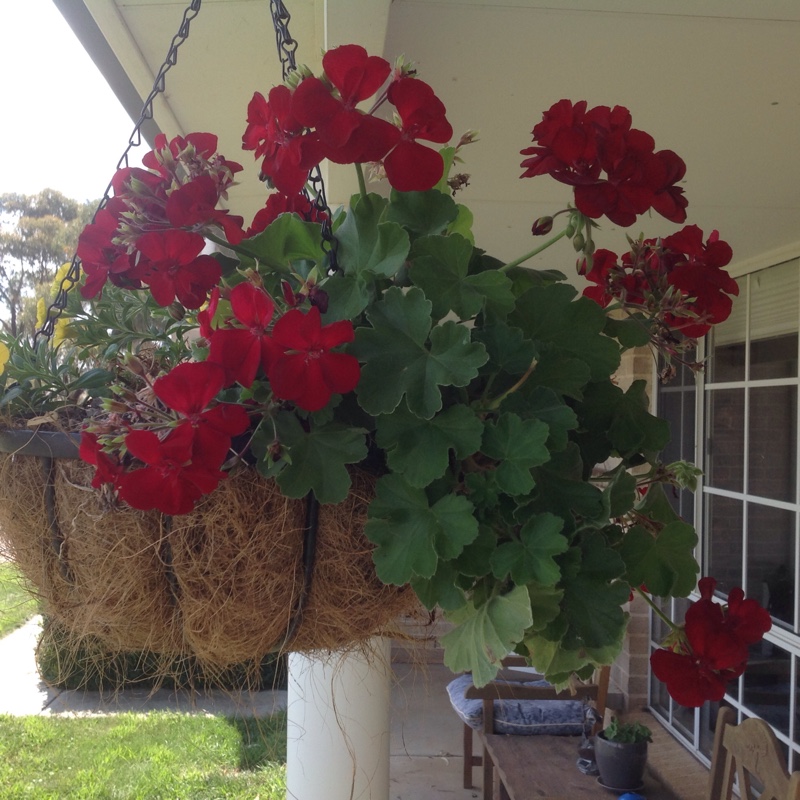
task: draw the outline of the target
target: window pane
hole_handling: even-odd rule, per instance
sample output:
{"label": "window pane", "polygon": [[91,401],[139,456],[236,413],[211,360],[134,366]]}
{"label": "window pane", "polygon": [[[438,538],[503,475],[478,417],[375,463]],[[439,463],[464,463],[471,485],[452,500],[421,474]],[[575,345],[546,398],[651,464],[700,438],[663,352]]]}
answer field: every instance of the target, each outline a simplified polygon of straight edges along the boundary
{"label": "window pane", "polygon": [[747,308],[747,291],[748,281],[744,279],[739,282],[741,295],[733,298],[733,306],[728,319],[714,327],[709,337],[707,368],[708,380],[714,382],[737,381],[745,379],[745,363],[746,351],[745,347]]}
{"label": "window pane", "polygon": [[707,519],[709,574],[718,580],[718,590],[726,594],[734,587],[742,585],[743,547],[743,502],[735,499],[710,495],[706,495],[707,499],[706,515]]}
{"label": "window pane", "polygon": [[797,373],[798,339],[797,334],[786,337],[780,337],[755,341],[751,343],[750,379],[754,380],[796,377]]}
{"label": "window pane", "polygon": [[797,376],[797,340],[800,279],[796,260],[752,274],[750,278],[750,316],[751,360],[750,379],[788,377]]}
{"label": "window pane", "polygon": [[791,679],[791,658],[789,653],[776,645],[763,642],[752,647],[747,668],[744,674],[744,684],[743,701],[749,712],[760,717],[785,734],[789,734]]}
{"label": "window pane", "polygon": [[744,389],[727,389],[708,392],[707,412],[706,467],[707,485],[739,492],[743,491],[744,459]]}
{"label": "window pane", "polygon": [[788,386],[752,387],[749,394],[749,466],[748,493],[789,502],[794,501],[796,494],[797,418],[797,388]]}
{"label": "window pane", "polygon": [[776,620],[785,623],[784,627],[794,627],[794,605],[795,583],[794,571],[795,555],[795,516],[793,512],[750,502],[748,506],[748,541],[747,594],[765,606]]}

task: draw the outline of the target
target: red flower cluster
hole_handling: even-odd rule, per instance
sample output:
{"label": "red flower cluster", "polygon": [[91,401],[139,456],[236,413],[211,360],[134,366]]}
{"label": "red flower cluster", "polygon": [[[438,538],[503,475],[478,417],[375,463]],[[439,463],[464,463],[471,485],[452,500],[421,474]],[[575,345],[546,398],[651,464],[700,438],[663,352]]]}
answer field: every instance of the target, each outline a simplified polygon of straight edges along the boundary
{"label": "red flower cluster", "polygon": [[167,142],[163,135],[158,137],[155,148],[142,161],[148,169],[126,168],[119,170],[112,181],[114,195],[80,236],[77,252],[87,276],[81,291],[85,298],[97,297],[108,279],[118,286],[129,288],[148,286],[157,302],[164,307],[176,299],[189,309],[199,308],[205,301],[209,291],[220,279],[221,271],[215,259],[201,253],[205,245],[204,234],[221,228],[229,242],[238,243],[243,238],[242,219],[216,207],[242,167],[216,154],[217,137],[211,134],[196,133]]}
{"label": "red flower cluster", "polygon": [[535,146],[522,150],[520,154],[528,156],[520,165],[525,169],[522,178],[548,174],[559,181],[575,187],[575,204],[581,213],[591,218],[608,217],[612,222],[625,227],[632,225],[637,217],[651,208],[671,221],[681,223],[685,221],[687,202],[680,187],[676,185],[684,176],[685,164],[674,152],[667,150],[655,151],[655,142],[649,134],[633,128],[630,112],[624,107],[599,106],[588,110],[586,100],[575,103],[565,99],[553,105],[532,130]]}
{"label": "red flower cluster", "polygon": [[713,601],[716,579],[704,578],[698,583],[701,599],[692,604],[686,613],[683,634],[667,649],[659,649],[652,654],[650,660],[654,675],[665,684],[669,693],[678,704],[689,707],[698,707],[707,700],[720,701],[724,696],[728,682],[738,677],[744,672],[748,657],[748,647],[758,642],[771,627],[770,615],[755,600],[745,599],[741,588],[735,588],[729,593],[727,607]]}
{"label": "red flower cluster", "polygon": [[[399,191],[424,191],[433,187],[443,175],[443,159],[437,151],[421,144],[418,140],[444,144],[452,137],[452,129],[445,115],[445,107],[426,83],[403,74],[393,76],[388,87],[367,114],[356,107],[377,93],[392,72],[390,64],[382,58],[371,56],[359,45],[344,45],[328,51],[323,58],[324,78],[305,77],[293,91],[286,86],[273,87],[266,99],[259,93],[255,94],[248,107],[247,127],[243,136],[243,149],[254,150],[256,158],[262,158],[262,171],[281,192],[290,195],[299,193],[307,180],[309,170],[325,158],[343,164],[382,161],[390,184]],[[374,115],[376,111],[387,99],[397,110],[399,126]]]}
{"label": "red flower cluster", "polygon": [[292,402],[306,411],[318,411],[328,403],[334,393],[345,393],[354,389],[360,377],[360,367],[356,357],[332,350],[338,346],[354,340],[354,329],[349,319],[322,326],[319,308],[313,305],[307,313],[292,307],[270,328],[275,308],[273,301],[265,292],[249,283],[241,283],[230,291],[230,300],[233,317],[227,320],[223,328],[205,330],[210,344],[209,361],[224,367],[226,385],[237,383],[249,388],[260,373],[268,378],[274,397]]}
{"label": "red flower cluster", "polygon": [[712,326],[727,319],[732,309],[731,295],[738,295],[738,285],[723,268],[733,258],[730,246],[719,238],[717,231],[713,231],[704,244],[702,230],[692,224],[663,239],[650,239],[634,243],[631,251],[623,255],[620,262],[612,251],[600,249],[593,254],[591,267],[587,271],[585,259],[580,264],[580,271],[593,285],[584,290],[584,294],[604,307],[614,300],[620,301],[627,307],[644,309],[657,315],[667,328],[693,339],[705,335]]}
{"label": "red flower cluster", "polygon": [[140,510],[157,509],[167,514],[184,514],[189,512],[200,497],[214,490],[225,475],[221,470],[230,450],[232,437],[242,433],[249,427],[249,416],[242,405],[212,402],[224,385],[224,371],[214,363],[182,363],[153,383],[153,392],[165,407],[173,412],[174,421],[158,430],[129,429],[124,438],[122,455],[114,454],[114,442],[105,442],[106,437],[86,430],[82,432],[80,457],[97,468],[92,486],[110,482],[129,505]]}

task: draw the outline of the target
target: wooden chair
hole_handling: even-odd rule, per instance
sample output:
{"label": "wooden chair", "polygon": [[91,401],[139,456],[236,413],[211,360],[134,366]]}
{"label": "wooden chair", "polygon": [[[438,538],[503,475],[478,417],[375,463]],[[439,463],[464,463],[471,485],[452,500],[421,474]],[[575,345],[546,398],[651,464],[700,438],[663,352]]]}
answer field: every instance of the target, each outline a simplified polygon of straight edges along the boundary
{"label": "wooden chair", "polygon": [[[738,777],[739,792],[742,800],[753,800],[758,797],[762,800],[800,800],[800,770],[788,775],[785,761],[779,741],[767,723],[757,718],[749,718],[735,725],[736,713],[732,707],[722,707],[718,714],[715,734],[709,783],[709,800],[732,800],[734,776]],[[764,788],[759,796],[751,788],[751,776],[757,778]]]}
{"label": "wooden chair", "polygon": [[[463,731],[463,782],[464,788],[473,788],[473,766],[483,766],[483,800],[492,800],[494,764],[486,749],[484,735],[495,733],[494,701],[499,700],[569,700],[592,701],[602,721],[607,702],[610,672],[610,667],[606,666],[599,670],[592,682],[580,684],[572,691],[568,689],[558,692],[551,686],[523,686],[522,682],[529,682],[543,676],[512,669],[527,664],[523,658],[511,656],[503,660],[503,667],[494,681],[482,687],[470,686],[466,691],[466,698],[483,700],[482,726],[478,731],[465,723]],[[474,736],[482,744],[482,755],[474,755]],[[577,759],[578,735],[572,737],[575,741],[575,755]]]}

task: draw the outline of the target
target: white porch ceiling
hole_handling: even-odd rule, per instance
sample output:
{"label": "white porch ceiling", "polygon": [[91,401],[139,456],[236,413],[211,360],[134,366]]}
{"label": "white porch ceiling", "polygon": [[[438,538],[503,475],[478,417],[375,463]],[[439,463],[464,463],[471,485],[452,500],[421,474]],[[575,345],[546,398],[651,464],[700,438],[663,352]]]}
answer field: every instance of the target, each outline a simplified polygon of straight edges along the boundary
{"label": "white porch ceiling", "polygon": [[[733,246],[737,266],[755,260],[765,264],[800,254],[800,121],[800,3],[795,0],[287,0],[292,35],[299,41],[297,60],[318,66],[322,48],[353,41],[391,60],[405,52],[444,101],[457,138],[468,127],[480,130],[480,141],[463,152],[472,184],[459,198],[476,212],[476,242],[500,258],[512,258],[533,246],[528,227],[534,218],[567,204],[570,189],[546,178],[519,180],[519,151],[530,143],[530,130],[546,108],[562,97],[630,108],[635,125],[654,135],[657,147],[676,150],[687,163],[686,189],[690,220],[708,232],[715,227]],[[169,135],[203,129],[220,134],[220,151],[256,173],[252,155],[239,150],[247,103],[255,90],[266,91],[281,78],[267,0],[204,0],[176,66],[168,74],[166,94],[156,109],[156,123]],[[145,97],[183,14],[185,0],[53,0],[82,35],[90,53],[108,44],[116,59],[96,57],[111,82],[120,67],[140,96]],[[263,187],[252,178],[234,191],[231,205],[247,217],[263,202]],[[354,186],[348,168],[336,168],[330,175],[329,193],[333,202],[345,199]],[[657,216],[626,232],[665,235],[677,227]],[[600,244],[617,251],[624,249],[624,232],[604,221]],[[573,260],[566,246],[539,263],[569,271]]]}

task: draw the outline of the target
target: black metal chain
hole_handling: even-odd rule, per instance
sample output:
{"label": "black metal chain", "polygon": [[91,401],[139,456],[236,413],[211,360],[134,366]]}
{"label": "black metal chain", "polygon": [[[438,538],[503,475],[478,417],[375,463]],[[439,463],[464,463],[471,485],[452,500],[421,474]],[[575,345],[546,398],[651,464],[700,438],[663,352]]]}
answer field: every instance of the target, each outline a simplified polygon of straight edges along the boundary
{"label": "black metal chain", "polygon": [[[337,260],[338,242],[333,234],[331,224],[332,213],[327,201],[324,181],[319,164],[309,172],[308,181],[312,186],[313,196],[304,186],[303,193],[321,219],[322,247],[328,258],[328,275],[333,274],[340,271]],[[285,83],[292,72],[297,71],[296,52],[299,43],[291,35],[288,28],[291,17],[283,0],[270,0],[270,10],[276,35],[277,50],[282,70],[282,77]]]}
{"label": "black metal chain", "polygon": [[[129,166],[129,157],[132,150],[140,145],[142,141],[141,129],[145,122],[154,118],[153,104],[157,96],[165,91],[166,83],[166,75],[177,62],[179,48],[188,39],[191,21],[198,15],[202,0],[191,0],[184,12],[178,31],[172,39],[168,52],[157,74],[150,92],[144,102],[142,110],[130,136],[126,148],[117,163],[116,170]],[[54,300],[48,308],[42,326],[35,334],[33,343],[35,348],[42,337],[49,340],[52,336],[58,319],[66,308],[69,292],[79,281],[81,273],[81,262],[76,253],[73,257],[69,269],[61,281]],[[110,181],[92,217],[93,222],[97,215],[108,203],[112,192],[112,181]]]}

